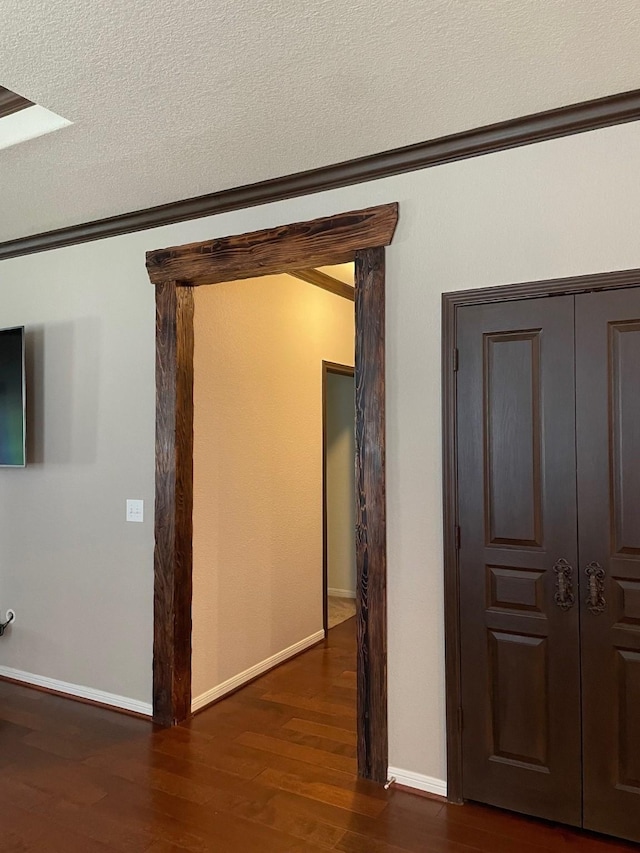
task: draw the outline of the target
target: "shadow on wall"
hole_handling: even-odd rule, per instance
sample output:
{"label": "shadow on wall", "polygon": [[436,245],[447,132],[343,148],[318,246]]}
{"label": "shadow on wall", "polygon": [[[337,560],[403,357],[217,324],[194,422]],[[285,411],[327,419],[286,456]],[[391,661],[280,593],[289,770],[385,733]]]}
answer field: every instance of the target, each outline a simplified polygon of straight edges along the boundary
{"label": "shadow on wall", "polygon": [[27,464],[90,464],[96,462],[100,388],[101,320],[95,316],[67,322],[28,327],[25,334],[27,401]]}

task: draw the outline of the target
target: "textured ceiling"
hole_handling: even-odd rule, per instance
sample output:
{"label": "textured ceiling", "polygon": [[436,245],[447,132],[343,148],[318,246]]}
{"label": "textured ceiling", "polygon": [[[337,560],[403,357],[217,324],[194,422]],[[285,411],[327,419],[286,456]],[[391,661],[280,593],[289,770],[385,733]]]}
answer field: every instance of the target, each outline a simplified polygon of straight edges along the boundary
{"label": "textured ceiling", "polygon": [[102,3],[62,0],[47,3],[4,0],[0,38],[0,83],[74,122],[73,126],[0,152],[0,241],[330,164],[525,114],[640,87],[640,4],[635,0],[325,0],[110,0]]}

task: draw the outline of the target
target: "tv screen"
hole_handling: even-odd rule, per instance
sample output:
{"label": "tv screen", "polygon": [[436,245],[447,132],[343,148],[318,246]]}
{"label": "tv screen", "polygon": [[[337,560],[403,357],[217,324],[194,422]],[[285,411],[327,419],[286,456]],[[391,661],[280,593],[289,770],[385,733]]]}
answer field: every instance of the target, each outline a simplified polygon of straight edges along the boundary
{"label": "tv screen", "polygon": [[23,467],[26,462],[25,439],[25,368],[24,345],[24,327],[0,330],[0,466]]}

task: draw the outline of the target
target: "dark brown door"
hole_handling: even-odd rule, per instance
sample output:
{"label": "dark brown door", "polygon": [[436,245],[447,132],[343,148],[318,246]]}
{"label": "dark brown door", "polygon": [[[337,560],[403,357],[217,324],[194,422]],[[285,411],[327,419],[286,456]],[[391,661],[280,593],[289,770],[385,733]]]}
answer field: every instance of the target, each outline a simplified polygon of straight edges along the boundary
{"label": "dark brown door", "polygon": [[[581,824],[581,749],[579,615],[577,580],[574,336],[574,297],[565,296],[461,308],[458,317],[459,369],[457,387],[459,521],[460,529],[460,598],[463,719],[463,794],[471,799],[575,825]],[[637,697],[638,670],[633,670]]]}
{"label": "dark brown door", "polygon": [[640,287],[625,290],[586,294],[576,297],[577,435],[580,574],[582,590],[580,597],[582,632],[583,704],[584,827],[640,842]]}

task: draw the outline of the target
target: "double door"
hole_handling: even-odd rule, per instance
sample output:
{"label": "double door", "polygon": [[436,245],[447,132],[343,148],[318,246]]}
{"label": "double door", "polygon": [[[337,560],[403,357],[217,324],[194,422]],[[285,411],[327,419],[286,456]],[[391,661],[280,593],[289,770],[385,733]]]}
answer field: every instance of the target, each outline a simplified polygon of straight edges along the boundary
{"label": "double door", "polygon": [[640,842],[640,288],[633,288],[464,307],[458,313],[459,370],[457,384],[460,604],[463,736],[463,794],[466,798]]}

